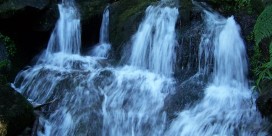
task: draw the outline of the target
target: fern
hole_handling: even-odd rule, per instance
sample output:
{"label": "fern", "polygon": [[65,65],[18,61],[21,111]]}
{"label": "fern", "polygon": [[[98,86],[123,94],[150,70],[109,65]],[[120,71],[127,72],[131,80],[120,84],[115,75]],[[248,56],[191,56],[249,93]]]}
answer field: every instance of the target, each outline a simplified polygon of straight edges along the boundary
{"label": "fern", "polygon": [[264,64],[263,64],[259,70],[256,74],[258,75],[258,77],[256,81],[257,86],[259,87],[261,81],[266,80],[264,79],[271,80],[272,80],[272,61],[269,62]]}
{"label": "fern", "polygon": [[272,5],[271,5],[267,7],[266,7],[259,17],[258,18],[254,27],[254,31],[255,41],[258,46],[259,44],[264,38],[268,38],[268,37],[272,36],[272,22],[271,24],[272,20]]}
{"label": "fern", "polygon": [[[255,41],[256,44],[255,47],[257,51],[254,52],[258,54],[260,55],[256,55],[257,57],[261,57],[260,54],[259,50],[259,45],[262,41],[263,39],[267,38],[271,39],[272,37],[272,5],[268,6],[264,9],[264,10],[259,16],[254,27],[254,31]],[[258,60],[258,58],[254,58],[259,62],[254,62],[256,63],[255,66],[256,64],[255,71],[254,69],[256,75],[258,76],[256,82],[257,87],[259,87],[261,81],[266,80],[272,80],[272,42],[271,40],[269,45],[267,45],[269,48],[269,62],[263,62]],[[260,62],[264,64],[258,65],[256,65]],[[260,91],[261,87],[259,90]]]}
{"label": "fern", "polygon": [[269,46],[269,50],[270,58],[270,62],[272,62],[272,40]]}

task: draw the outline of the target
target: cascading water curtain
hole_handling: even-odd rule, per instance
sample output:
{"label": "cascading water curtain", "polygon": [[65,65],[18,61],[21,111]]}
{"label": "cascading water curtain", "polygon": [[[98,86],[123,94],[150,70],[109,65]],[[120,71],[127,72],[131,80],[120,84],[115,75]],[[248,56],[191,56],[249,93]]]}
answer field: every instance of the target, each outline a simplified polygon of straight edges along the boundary
{"label": "cascading water curtain", "polygon": [[[212,25],[206,25],[206,34],[211,34],[201,39],[199,57],[204,56],[200,63],[200,71],[213,71],[212,79],[206,89],[204,98],[197,104],[178,113],[176,118],[170,121],[164,106],[174,106],[165,104],[166,97],[173,98],[169,94],[175,89],[176,83],[173,77],[176,58],[176,36],[175,27],[178,16],[178,9],[174,7],[168,7],[165,1],[156,6],[150,6],[146,9],[145,16],[138,29],[131,41],[128,63],[117,67],[112,66],[105,55],[80,56],[80,22],[79,13],[73,1],[64,0],[59,6],[60,17],[50,38],[47,48],[36,65],[28,67],[20,72],[13,83],[13,87],[34,103],[39,104],[49,103],[42,107],[33,133],[34,135],[47,136],[77,135],[106,136],[186,136],[237,135],[246,136],[267,134],[260,129],[263,121],[256,111],[254,104],[250,103],[252,96],[248,86],[246,54],[243,41],[240,36],[240,29],[233,17],[225,19],[206,11],[206,23]],[[102,44],[109,44],[108,37],[109,9],[105,8],[100,35],[100,42],[98,46]],[[210,62],[211,57],[214,61]]]}
{"label": "cascading water curtain", "polygon": [[150,6],[146,9],[146,13],[145,17],[143,21],[140,25],[138,30],[132,39],[132,50],[129,61],[131,65],[143,68],[165,76],[171,77],[173,74],[176,57],[175,48],[177,44],[176,38],[175,27],[178,15],[178,8],[163,7],[159,5],[160,6]]}
{"label": "cascading water curtain", "polygon": [[[213,55],[215,62],[213,70],[213,79],[206,89],[204,98],[197,105],[180,112],[178,118],[173,121],[170,128],[167,132],[167,135],[176,136],[194,136],[199,135],[203,136],[220,135],[220,136],[227,135],[255,136],[258,135],[263,136],[267,135],[261,128],[263,121],[259,113],[256,111],[255,106],[252,102],[253,97],[251,91],[248,87],[247,74],[247,64],[245,46],[240,35],[240,27],[235,23],[234,17],[230,17],[227,19],[222,19],[215,13],[211,13],[205,10],[207,21],[213,21],[215,26],[211,25],[206,27],[212,27],[219,28],[220,32],[211,39],[213,41],[212,45],[214,46]],[[215,25],[223,25],[222,29]]]}

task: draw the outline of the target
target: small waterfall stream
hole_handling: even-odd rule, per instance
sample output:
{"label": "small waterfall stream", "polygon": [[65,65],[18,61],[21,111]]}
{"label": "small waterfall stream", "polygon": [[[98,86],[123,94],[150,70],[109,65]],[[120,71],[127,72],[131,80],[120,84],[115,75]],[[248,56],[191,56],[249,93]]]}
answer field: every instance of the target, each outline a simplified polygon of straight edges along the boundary
{"label": "small waterfall stream", "polygon": [[127,62],[121,66],[112,66],[107,59],[111,46],[108,38],[109,8],[105,7],[100,33],[100,42],[91,52],[90,56],[84,56],[80,55],[81,42],[79,13],[73,0],[64,0],[59,6],[60,17],[51,35],[47,48],[34,66],[27,67],[16,76],[13,87],[35,104],[49,103],[42,107],[33,131],[33,135],[46,136],[78,135],[107,136],[184,136],[239,135],[243,136],[266,135],[261,129],[263,121],[258,114],[252,101],[254,99],[249,88],[247,78],[247,64],[245,46],[240,35],[240,29],[232,16],[226,19],[216,14],[206,11],[204,18],[206,24],[205,32],[202,36],[199,51],[199,73],[203,73],[212,78],[205,90],[204,98],[194,105],[178,112],[177,117],[170,120],[167,115],[169,111],[165,111],[165,99],[172,95],[178,85],[173,75],[176,62],[176,53],[175,49],[177,45],[175,27],[179,12],[176,7],[168,7],[165,0],[157,5],[150,6],[146,9],[144,17],[137,31],[132,38],[129,46]]}
{"label": "small waterfall stream", "polygon": [[109,6],[107,6],[104,11],[103,16],[102,22],[100,30],[100,37],[98,45],[97,45],[92,49],[90,53],[92,55],[90,56],[103,57],[108,57],[108,54],[111,48],[111,44],[109,42],[109,29],[108,31],[109,27],[108,29],[109,23]]}

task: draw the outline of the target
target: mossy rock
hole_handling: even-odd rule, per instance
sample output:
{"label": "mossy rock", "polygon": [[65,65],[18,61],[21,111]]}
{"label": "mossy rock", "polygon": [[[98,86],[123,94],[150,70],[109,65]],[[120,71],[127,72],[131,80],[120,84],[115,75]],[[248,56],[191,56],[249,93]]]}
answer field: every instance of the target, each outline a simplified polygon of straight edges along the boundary
{"label": "mossy rock", "polygon": [[33,123],[35,119],[32,105],[22,96],[11,88],[12,87],[6,86],[0,86],[0,135],[5,135],[11,136],[20,134],[27,126],[32,126]]}
{"label": "mossy rock", "polygon": [[110,33],[110,41],[112,44],[114,48],[117,53],[117,57],[118,59],[120,56],[119,52],[120,53],[123,45],[129,41],[132,35],[136,32],[140,22],[141,22],[144,16],[145,10],[148,6],[155,2],[157,2],[157,0],[132,0],[134,1],[128,0],[120,0],[118,1],[113,3],[110,7],[110,27],[109,25]]}
{"label": "mossy rock", "polygon": [[50,4],[50,0],[1,0],[0,3],[0,18],[8,18],[14,15],[15,15],[20,12],[25,8],[27,7],[31,7],[42,10]]}
{"label": "mossy rock", "polygon": [[109,0],[79,0],[78,2],[77,0],[78,8],[79,6],[82,21],[85,21],[92,18],[94,16],[98,15],[102,16],[104,10],[108,4],[109,2]]}

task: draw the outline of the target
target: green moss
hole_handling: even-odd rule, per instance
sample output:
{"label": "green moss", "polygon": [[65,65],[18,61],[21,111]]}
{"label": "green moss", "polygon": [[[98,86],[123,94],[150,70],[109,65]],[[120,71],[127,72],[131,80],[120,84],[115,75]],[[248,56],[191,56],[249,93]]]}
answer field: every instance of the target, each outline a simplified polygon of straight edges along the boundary
{"label": "green moss", "polygon": [[6,128],[7,135],[17,135],[21,133],[26,127],[32,125],[33,122],[35,118],[33,108],[31,104],[20,94],[8,86],[0,86],[0,121],[4,122],[3,124],[4,126],[5,124]]}
{"label": "green moss", "polygon": [[119,17],[119,20],[122,22],[126,20],[131,16],[136,14],[145,10],[145,8],[153,1],[142,1],[144,2],[140,2],[135,5],[134,5],[130,8],[126,9]]}
{"label": "green moss", "polygon": [[108,4],[107,1],[103,0],[95,0],[91,1],[87,1],[79,2],[79,6],[81,14],[81,16],[82,20],[86,20],[91,19],[89,18],[95,15],[102,15],[100,14],[104,12],[103,11],[107,5]]}
{"label": "green moss", "polygon": [[16,51],[15,43],[8,36],[2,35],[0,32],[0,41],[2,42],[6,49],[7,53],[7,58],[0,58],[3,60],[0,60],[0,85],[5,85],[10,81],[8,81],[11,77],[11,60],[15,57]]}
{"label": "green moss", "polygon": [[[117,2],[116,2],[112,5],[110,10],[111,14],[110,19],[110,40],[116,52],[120,53],[122,49],[122,45],[129,41],[130,37],[135,33],[138,27],[141,20],[143,19],[144,15],[145,9],[154,2],[157,2],[157,0],[137,0],[133,1],[129,0],[121,0]],[[117,58],[121,57],[118,53]]]}
{"label": "green moss", "polygon": [[9,38],[9,37],[4,35],[0,33],[0,41],[4,42],[4,44],[6,48],[8,54],[8,58],[9,56],[10,58],[15,56],[16,51],[16,47],[14,41]]}

